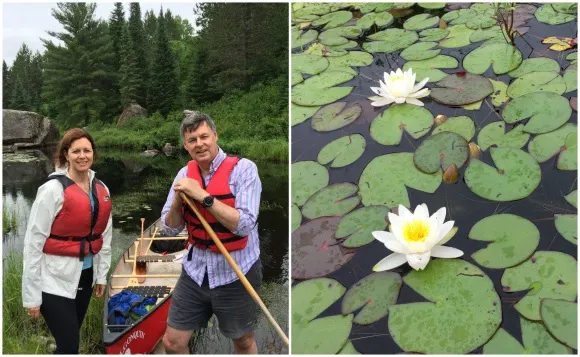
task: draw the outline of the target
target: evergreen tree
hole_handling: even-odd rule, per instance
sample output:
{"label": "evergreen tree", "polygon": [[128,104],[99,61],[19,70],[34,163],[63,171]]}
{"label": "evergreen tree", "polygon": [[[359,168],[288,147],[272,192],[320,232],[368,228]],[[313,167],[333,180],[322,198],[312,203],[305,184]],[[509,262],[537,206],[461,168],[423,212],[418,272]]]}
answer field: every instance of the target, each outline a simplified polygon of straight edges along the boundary
{"label": "evergreen tree", "polygon": [[121,50],[122,42],[123,30],[125,26],[125,15],[122,3],[118,2],[115,3],[115,7],[111,13],[109,24],[109,34],[112,41],[113,49],[115,56],[115,69],[119,71],[121,64]]}
{"label": "evergreen tree", "polygon": [[219,99],[219,94],[213,92],[209,89],[208,74],[209,76],[208,65],[208,59],[207,50],[198,43],[195,52],[193,64],[190,71],[190,77],[186,91],[186,95],[191,101],[191,103],[187,103],[192,107],[197,106]]}
{"label": "evergreen tree", "polygon": [[29,88],[28,92],[30,99],[31,107],[35,112],[40,112],[42,105],[42,98],[41,98],[43,83],[43,58],[41,54],[37,51],[33,56],[30,64],[29,75]]}
{"label": "evergreen tree", "polygon": [[[10,82],[13,86],[9,95],[9,107],[13,109],[26,110],[34,110],[31,106],[29,91],[29,84],[31,60],[32,52],[24,42],[18,52],[10,70]],[[15,98],[18,98],[18,103],[14,102]]]}
{"label": "evergreen tree", "polygon": [[13,91],[11,101],[11,109],[18,110],[22,110],[29,111],[31,106],[30,99],[27,92],[24,87],[22,81],[19,76],[16,76],[15,81],[15,86],[13,87]]}
{"label": "evergreen tree", "polygon": [[9,99],[12,92],[12,87],[10,79],[10,72],[9,68],[4,60],[3,61],[2,73],[3,83],[3,90],[2,103],[3,109],[10,109],[10,101]]}
{"label": "evergreen tree", "polygon": [[145,14],[144,19],[144,30],[146,38],[146,41],[151,44],[153,42],[155,35],[157,24],[157,20],[156,16],[152,10],[148,10]]}
{"label": "evergreen tree", "polygon": [[122,54],[121,75],[120,86],[121,102],[124,107],[132,101],[137,101],[137,95],[138,85],[141,81],[140,75],[137,66],[137,60],[135,54],[132,50],[131,38],[128,31],[128,27],[126,25],[123,30],[121,54]]}
{"label": "evergreen tree", "polygon": [[147,58],[147,53],[150,49],[146,37],[141,16],[141,12],[139,3],[130,3],[129,33],[131,38],[132,50],[135,54],[137,61],[137,67],[140,72],[140,82],[137,86],[137,102],[144,107],[150,105],[146,102],[147,96],[147,84],[149,79],[148,70],[149,68]]}

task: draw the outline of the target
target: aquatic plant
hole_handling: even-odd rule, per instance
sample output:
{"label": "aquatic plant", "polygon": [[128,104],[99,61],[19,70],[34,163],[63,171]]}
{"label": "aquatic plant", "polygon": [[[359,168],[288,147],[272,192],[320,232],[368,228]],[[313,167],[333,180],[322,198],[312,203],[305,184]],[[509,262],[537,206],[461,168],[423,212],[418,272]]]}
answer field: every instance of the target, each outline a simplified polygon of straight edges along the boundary
{"label": "aquatic plant", "polygon": [[384,73],[384,82],[379,80],[380,87],[371,87],[371,90],[378,95],[369,97],[369,99],[374,101],[370,104],[377,107],[388,105],[392,103],[400,104],[405,103],[420,106],[425,105],[418,99],[428,96],[431,91],[427,88],[423,88],[430,78],[426,78],[415,85],[416,74],[410,69],[403,73],[399,67],[396,72]]}

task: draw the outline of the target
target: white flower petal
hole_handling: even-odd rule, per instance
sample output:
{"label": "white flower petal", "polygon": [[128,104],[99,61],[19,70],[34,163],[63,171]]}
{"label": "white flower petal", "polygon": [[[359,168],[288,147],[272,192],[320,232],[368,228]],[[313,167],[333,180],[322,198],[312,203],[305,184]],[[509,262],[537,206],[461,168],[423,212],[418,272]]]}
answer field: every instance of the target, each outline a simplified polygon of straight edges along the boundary
{"label": "white flower petal", "polygon": [[381,94],[382,96],[381,89],[380,87],[379,87],[370,87],[371,90],[376,94],[380,96]]}
{"label": "white flower petal", "polygon": [[396,103],[399,104],[405,103],[405,101],[406,101],[404,97],[396,97],[395,100]]}
{"label": "white flower petal", "polygon": [[405,255],[396,253],[393,253],[380,261],[371,269],[376,272],[381,271],[389,270],[397,267],[407,262],[407,259]]}
{"label": "white flower petal", "polygon": [[412,268],[416,270],[423,270],[427,265],[430,259],[430,252],[427,252],[423,254],[411,254],[406,256],[407,261]]}
{"label": "white flower petal", "polygon": [[408,98],[415,98],[417,99],[425,97],[429,95],[430,93],[430,89],[426,88],[424,88],[417,92],[414,92],[408,95]]}
{"label": "white flower petal", "polygon": [[398,214],[401,221],[402,219],[402,224],[404,221],[408,221],[413,219],[413,216],[409,209],[402,205],[399,205],[398,210]]}
{"label": "white flower petal", "polygon": [[429,78],[425,78],[420,82],[416,84],[413,88],[413,92],[416,92],[420,90],[420,89],[424,87],[427,82]]}
{"label": "white flower petal", "polygon": [[460,250],[452,247],[442,246],[435,246],[431,251],[431,256],[441,258],[457,258],[462,256],[463,254],[464,253]]}
{"label": "white flower petal", "polygon": [[432,217],[435,217],[437,220],[439,228],[440,227],[443,225],[446,214],[446,209],[445,207],[441,207],[437,212],[436,211]]}
{"label": "white flower petal", "polygon": [[393,233],[382,231],[374,231],[372,233],[373,237],[383,243],[387,249],[391,250],[395,253],[408,254],[409,250],[405,246]]}
{"label": "white flower petal", "polygon": [[428,209],[426,205],[425,204],[421,204],[416,207],[414,213],[413,213],[416,218],[422,218],[422,219],[426,220],[429,218]]}
{"label": "white flower petal", "polygon": [[426,238],[425,241],[425,250],[429,250],[434,246],[437,244],[440,239],[439,235],[440,229],[441,228],[438,224],[437,217],[433,216],[432,216],[428,218],[429,234]]}
{"label": "white flower petal", "polygon": [[440,240],[435,244],[440,245],[442,245],[448,242],[453,236],[447,237],[446,236],[451,230],[452,229],[454,225],[454,221],[448,221],[443,224],[439,229],[439,234],[440,236],[438,240]]}
{"label": "white flower petal", "polygon": [[382,92],[381,95],[386,95],[393,96],[393,94],[386,84],[382,82],[380,82],[380,87]]}
{"label": "white flower petal", "polygon": [[394,100],[386,99],[381,97],[382,99],[378,101],[372,102],[371,105],[377,107],[379,107],[391,104],[393,101]]}
{"label": "white flower petal", "polygon": [[424,103],[418,100],[418,99],[407,97],[405,101],[409,104],[415,105],[418,106],[424,106]]}

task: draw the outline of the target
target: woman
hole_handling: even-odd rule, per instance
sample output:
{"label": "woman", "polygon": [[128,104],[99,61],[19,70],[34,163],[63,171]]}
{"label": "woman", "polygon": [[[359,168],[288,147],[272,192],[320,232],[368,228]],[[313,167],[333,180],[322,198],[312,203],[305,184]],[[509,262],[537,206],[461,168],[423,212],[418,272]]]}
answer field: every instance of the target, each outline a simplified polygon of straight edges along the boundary
{"label": "woman", "polygon": [[55,354],[78,354],[80,328],[87,310],[94,287],[94,295],[99,298],[104,294],[107,274],[110,266],[112,229],[111,202],[108,189],[102,182],[95,178],[95,172],[90,169],[96,157],[94,141],[88,133],[81,129],[76,128],[68,131],[59,143],[54,157],[55,171],[38,190],[36,198],[32,206],[24,242],[24,264],[22,284],[23,306],[27,309],[28,315],[37,318],[42,314],[56,342]]}

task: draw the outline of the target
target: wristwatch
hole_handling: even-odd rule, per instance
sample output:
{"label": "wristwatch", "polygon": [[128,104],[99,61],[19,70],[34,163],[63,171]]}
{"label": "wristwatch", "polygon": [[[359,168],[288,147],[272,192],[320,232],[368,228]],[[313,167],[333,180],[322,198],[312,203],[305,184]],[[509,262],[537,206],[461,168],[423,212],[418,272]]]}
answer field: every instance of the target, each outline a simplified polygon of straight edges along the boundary
{"label": "wristwatch", "polygon": [[204,208],[208,208],[212,207],[212,206],[214,202],[214,197],[210,195],[208,196],[207,196],[202,200],[202,204]]}

